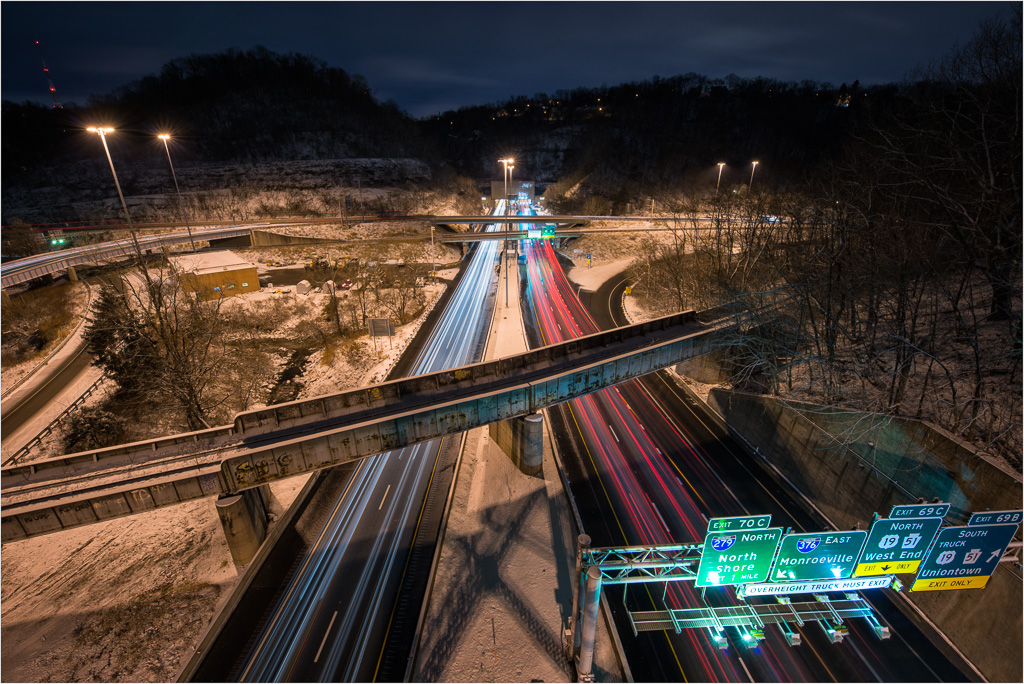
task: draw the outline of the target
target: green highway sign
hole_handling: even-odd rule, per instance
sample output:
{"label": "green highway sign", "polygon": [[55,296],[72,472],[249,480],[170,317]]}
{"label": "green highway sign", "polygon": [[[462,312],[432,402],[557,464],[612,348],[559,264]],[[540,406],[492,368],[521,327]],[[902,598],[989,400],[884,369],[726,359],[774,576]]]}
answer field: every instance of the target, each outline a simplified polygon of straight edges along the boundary
{"label": "green highway sign", "polygon": [[774,566],[770,575],[770,581],[783,581],[836,580],[850,577],[860,555],[861,549],[868,535],[867,531],[850,531],[844,532],[789,534],[784,537]]}
{"label": "green highway sign", "polygon": [[970,526],[993,524],[1020,524],[1024,519],[1024,511],[1018,510],[1007,510],[1005,511],[989,511],[978,513],[973,513],[967,524]]}
{"label": "green highway sign", "polygon": [[910,573],[916,572],[942,522],[942,518],[936,517],[925,518],[879,519],[872,525],[853,574],[859,577],[876,575]]}
{"label": "green highway sign", "polygon": [[933,517],[944,518],[948,513],[951,505],[947,503],[922,504],[902,505],[893,506],[888,519],[919,518],[924,518]]}
{"label": "green highway sign", "polygon": [[769,513],[764,515],[746,516],[709,519],[708,533],[740,530],[767,529],[770,525],[771,517]]}
{"label": "green highway sign", "polygon": [[695,585],[701,587],[762,582],[767,579],[782,533],[782,528],[771,528],[746,531],[741,530],[711,533],[706,536]]}
{"label": "green highway sign", "polygon": [[962,527],[949,527],[941,531],[931,551],[921,566],[910,591],[923,591],[963,589],[984,587],[1019,527],[1017,523],[1005,524],[977,525]]}

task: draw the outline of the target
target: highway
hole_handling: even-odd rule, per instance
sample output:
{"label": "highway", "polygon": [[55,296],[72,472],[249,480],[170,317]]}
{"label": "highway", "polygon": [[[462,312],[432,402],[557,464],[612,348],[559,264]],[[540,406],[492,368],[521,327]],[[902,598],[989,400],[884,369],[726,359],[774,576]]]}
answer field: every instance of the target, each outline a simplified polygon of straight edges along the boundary
{"label": "highway", "polygon": [[[420,531],[426,495],[438,470],[445,440],[438,440],[361,460],[313,546],[308,550],[236,675],[240,681],[373,681],[379,676],[381,667],[394,657],[398,662],[397,677],[402,678],[409,644],[391,637],[399,593],[406,602],[410,601],[404,582],[409,556]],[[412,376],[481,360],[495,291],[498,242],[478,244],[452,297],[412,367]],[[412,597],[416,618],[423,596]]]}
{"label": "highway", "polygon": [[[803,531],[821,530],[787,494],[774,485],[764,485],[736,447],[723,441],[694,414],[682,417],[687,410],[674,388],[657,374],[583,397],[549,411],[574,498],[594,546],[645,545],[703,542],[709,517],[772,513],[772,525]],[[852,621],[846,641],[834,645],[816,623],[799,627],[803,645],[790,647],[776,628],[767,628],[765,641],[748,647],[737,629],[728,629],[728,650],[716,649],[707,630],[632,634],[623,602],[632,610],[662,610],[662,585],[629,588],[625,600],[619,587],[607,595],[635,678],[641,681],[962,681],[966,678],[891,606],[880,590],[864,593],[877,608],[881,603],[895,634],[887,641],[879,641],[863,621]],[[598,325],[577,298],[549,241],[526,241],[527,262],[523,269],[525,307],[531,346],[547,344],[594,332]],[[736,604],[733,593],[726,587],[697,591],[688,581],[669,584],[664,600],[672,608]]]}

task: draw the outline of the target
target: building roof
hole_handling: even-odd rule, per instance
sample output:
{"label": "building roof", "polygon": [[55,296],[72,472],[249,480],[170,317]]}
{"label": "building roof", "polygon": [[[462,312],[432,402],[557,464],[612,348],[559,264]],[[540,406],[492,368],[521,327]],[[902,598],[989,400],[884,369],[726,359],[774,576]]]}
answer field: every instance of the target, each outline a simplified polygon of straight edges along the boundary
{"label": "building roof", "polygon": [[256,267],[229,250],[214,252],[199,252],[170,257],[170,261],[177,272],[187,272],[199,275],[245,269]]}

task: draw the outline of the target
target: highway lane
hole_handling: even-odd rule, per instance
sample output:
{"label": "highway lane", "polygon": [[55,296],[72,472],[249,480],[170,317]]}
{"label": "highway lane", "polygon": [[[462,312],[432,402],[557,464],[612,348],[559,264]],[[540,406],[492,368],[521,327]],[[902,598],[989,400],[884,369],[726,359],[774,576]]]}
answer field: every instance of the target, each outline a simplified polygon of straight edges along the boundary
{"label": "highway lane", "polygon": [[[399,643],[387,643],[412,544],[423,516],[425,496],[437,470],[443,439],[362,460],[315,544],[310,548],[238,675],[242,681],[370,681],[376,678],[387,650],[408,653]],[[496,276],[499,243],[487,243],[476,246],[457,289],[413,365],[411,375],[455,367],[479,360],[485,345]]]}
{"label": "highway lane", "polygon": [[9,404],[11,408],[5,408],[0,419],[0,431],[5,441],[12,436],[28,421],[47,406],[54,397],[62,392],[89,368],[93,358],[82,344],[79,349],[70,356],[64,364],[58,367],[41,369],[36,371],[42,378],[30,393],[20,396],[21,387],[4,402]]}
{"label": "highway lane", "polygon": [[[579,437],[577,446],[560,439],[575,497],[595,546],[692,542],[703,540],[708,517],[771,512],[774,524],[805,532],[819,529],[779,487],[759,484],[753,473],[727,458],[714,433],[682,424],[643,379],[576,400],[551,413],[555,433],[561,427]],[[817,624],[800,628],[803,646],[790,648],[772,627],[767,640],[754,649],[743,646],[736,630],[730,630],[728,652],[716,649],[705,631],[645,634],[633,639],[618,588],[609,597],[635,675],[638,679],[740,681],[929,681],[964,678],[918,633],[904,640],[907,624],[893,624],[897,632],[891,640],[880,643],[862,621],[854,621],[844,644],[831,644]],[[597,327],[575,296],[549,244],[528,244],[526,295],[536,320],[534,331],[545,343],[592,331]],[[671,607],[735,604],[727,587],[699,592],[689,583],[670,584],[665,600]],[[660,591],[632,588],[626,601],[632,610],[660,609]]]}

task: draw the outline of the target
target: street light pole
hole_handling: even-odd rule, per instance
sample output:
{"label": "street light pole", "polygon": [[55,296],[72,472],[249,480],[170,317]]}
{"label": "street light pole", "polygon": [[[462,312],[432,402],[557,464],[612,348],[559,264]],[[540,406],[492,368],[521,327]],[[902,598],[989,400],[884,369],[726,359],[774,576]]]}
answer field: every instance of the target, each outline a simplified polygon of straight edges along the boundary
{"label": "street light pole", "polygon": [[716,187],[716,196],[719,192],[720,184],[722,173],[725,163],[718,163],[719,171],[718,177],[718,181]]}
{"label": "street light pole", "polygon": [[752,169],[750,181],[748,185],[748,194],[752,189],[752,183],[754,175],[758,161],[752,161]]}
{"label": "street light pole", "polygon": [[90,132],[97,133],[100,137],[111,169],[115,184],[125,215],[129,228],[133,244],[141,267],[145,269],[142,257],[141,248],[138,242],[130,216],[114,167],[105,138],[105,134],[115,132],[113,128],[90,127],[86,130]]}
{"label": "street light pole", "polygon": [[[509,278],[508,241],[506,236],[505,245],[505,283],[506,307],[509,307],[509,301],[508,284]],[[512,172],[514,168],[514,165],[508,165],[508,179],[511,183]],[[506,223],[505,227],[506,232],[510,230],[510,224]],[[507,188],[506,190],[506,197],[507,195]],[[507,205],[507,198],[506,200],[506,207]],[[509,161],[515,161],[510,159]]]}
{"label": "street light pole", "polygon": [[193,252],[197,252],[187,218],[187,216],[181,195],[179,187],[176,180],[176,176],[169,151],[168,141],[170,137],[168,134],[161,134],[157,137],[162,140],[164,144],[172,174],[172,178],[174,182],[179,205],[189,236]]}
{"label": "street light pole", "polygon": [[505,159],[498,159],[499,163],[503,164],[504,199],[506,203],[506,208],[507,210],[508,194],[508,185],[511,172],[508,165],[514,162],[514,158],[509,158]]}

